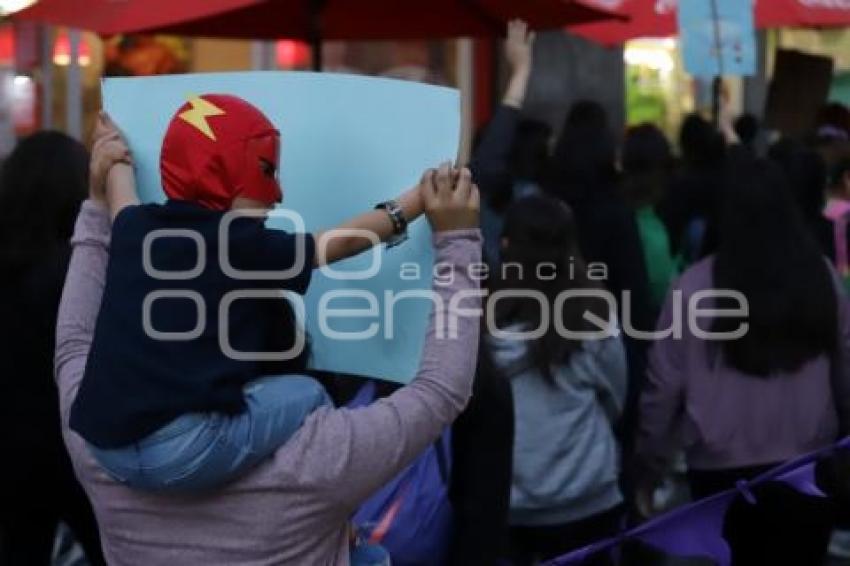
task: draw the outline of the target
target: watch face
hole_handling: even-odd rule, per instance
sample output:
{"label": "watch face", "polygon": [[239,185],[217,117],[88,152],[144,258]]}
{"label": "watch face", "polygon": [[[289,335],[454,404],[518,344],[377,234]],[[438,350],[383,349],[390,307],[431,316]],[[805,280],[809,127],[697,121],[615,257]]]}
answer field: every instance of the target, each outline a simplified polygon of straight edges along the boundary
{"label": "watch face", "polygon": [[398,233],[406,230],[408,223],[406,218],[401,207],[397,202],[393,200],[388,202],[390,208],[390,212],[394,219],[394,223],[396,223]]}
{"label": "watch face", "polygon": [[406,233],[407,221],[400,206],[395,201],[391,200],[380,204],[376,208],[385,210],[388,214],[393,224],[393,229],[396,236]]}

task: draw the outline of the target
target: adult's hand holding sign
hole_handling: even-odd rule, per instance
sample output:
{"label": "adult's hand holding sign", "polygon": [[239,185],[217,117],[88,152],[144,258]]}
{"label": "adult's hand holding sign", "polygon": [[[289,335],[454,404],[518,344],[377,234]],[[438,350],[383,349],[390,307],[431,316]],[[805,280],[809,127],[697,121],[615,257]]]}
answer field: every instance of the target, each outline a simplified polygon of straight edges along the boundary
{"label": "adult's hand holding sign", "polygon": [[[160,202],[165,199],[161,184],[160,155],[163,137],[172,115],[193,95],[212,93],[232,94],[250,102],[265,113],[281,134],[280,180],[285,194],[282,208],[273,212],[267,225],[293,232],[315,232],[338,225],[350,217],[417,184],[424,170],[456,157],[460,127],[458,94],[455,90],[406,82],[333,74],[257,72],[105,79],[103,86],[104,107],[128,139],[136,169],[138,189],[142,202]],[[432,301],[428,296],[433,267],[429,228],[423,218],[410,226],[410,241],[389,250],[381,247],[315,272],[304,302],[306,325],[311,341],[312,355],[311,368],[409,382],[417,370]]]}

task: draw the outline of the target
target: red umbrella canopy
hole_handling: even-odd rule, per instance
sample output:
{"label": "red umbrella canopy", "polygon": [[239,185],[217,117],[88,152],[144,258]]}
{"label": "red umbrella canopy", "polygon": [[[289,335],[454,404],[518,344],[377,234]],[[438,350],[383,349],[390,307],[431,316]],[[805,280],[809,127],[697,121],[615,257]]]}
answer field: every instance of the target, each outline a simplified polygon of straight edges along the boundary
{"label": "red umbrella canopy", "polygon": [[255,0],[41,0],[32,6],[13,15],[13,19],[27,20],[87,30],[109,35],[131,30],[157,27],[194,18],[210,16],[237,9],[254,4]]}
{"label": "red umbrella canopy", "polygon": [[621,44],[628,40],[640,37],[666,37],[677,33],[676,6],[676,0],[590,0],[599,5],[609,6],[628,16],[629,20],[621,20],[606,22],[597,22],[570,26],[569,31],[585,38],[607,46],[612,46]]}
{"label": "red umbrella canopy", "polygon": [[104,34],[135,32],[150,32],[200,36],[257,39],[289,38],[310,39],[316,30],[325,39],[408,39],[488,35],[502,32],[507,21],[514,18],[523,18],[535,30],[623,17],[593,4],[591,0],[263,0],[41,0],[38,4],[17,14],[16,18],[86,29]]}
{"label": "red umbrella canopy", "polygon": [[837,27],[850,25],[850,3],[845,0],[760,0],[756,5],[756,23],[760,28],[783,27]]}
{"label": "red umbrella canopy", "polygon": [[[676,5],[678,0],[588,0],[598,7],[617,11],[629,16],[630,20],[613,20],[570,26],[570,31],[586,38],[605,45],[618,45],[628,40],[640,37],[665,37],[677,34]],[[757,28],[792,27],[829,27],[850,25],[850,2],[843,0],[755,0],[755,20]]]}

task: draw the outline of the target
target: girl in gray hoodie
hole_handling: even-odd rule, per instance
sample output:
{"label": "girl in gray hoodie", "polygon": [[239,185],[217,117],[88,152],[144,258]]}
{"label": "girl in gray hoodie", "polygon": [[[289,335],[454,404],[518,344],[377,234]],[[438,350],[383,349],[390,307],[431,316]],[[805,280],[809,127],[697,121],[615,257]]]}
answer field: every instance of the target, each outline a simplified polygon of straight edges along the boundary
{"label": "girl in gray hoodie", "polygon": [[622,496],[618,487],[619,449],[612,428],[621,411],[625,397],[627,377],[625,353],[616,325],[616,316],[599,281],[605,275],[603,266],[586,266],[578,251],[574,216],[567,205],[555,199],[534,196],[520,200],[508,210],[502,240],[502,264],[495,276],[489,305],[485,355],[490,370],[510,380],[514,398],[515,420],[513,471],[510,507],[511,557],[516,565],[531,564],[536,560],[546,560],[613,534],[619,525]]}

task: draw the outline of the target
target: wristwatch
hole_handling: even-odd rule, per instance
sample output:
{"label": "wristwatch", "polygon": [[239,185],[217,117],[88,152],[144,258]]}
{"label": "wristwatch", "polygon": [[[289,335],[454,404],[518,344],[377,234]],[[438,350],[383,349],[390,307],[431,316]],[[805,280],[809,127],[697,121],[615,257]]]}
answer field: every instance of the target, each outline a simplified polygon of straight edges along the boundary
{"label": "wristwatch", "polygon": [[388,200],[375,206],[374,208],[386,211],[393,225],[393,235],[387,240],[386,244],[388,248],[394,247],[401,244],[408,239],[408,222],[400,205],[394,200]]}

